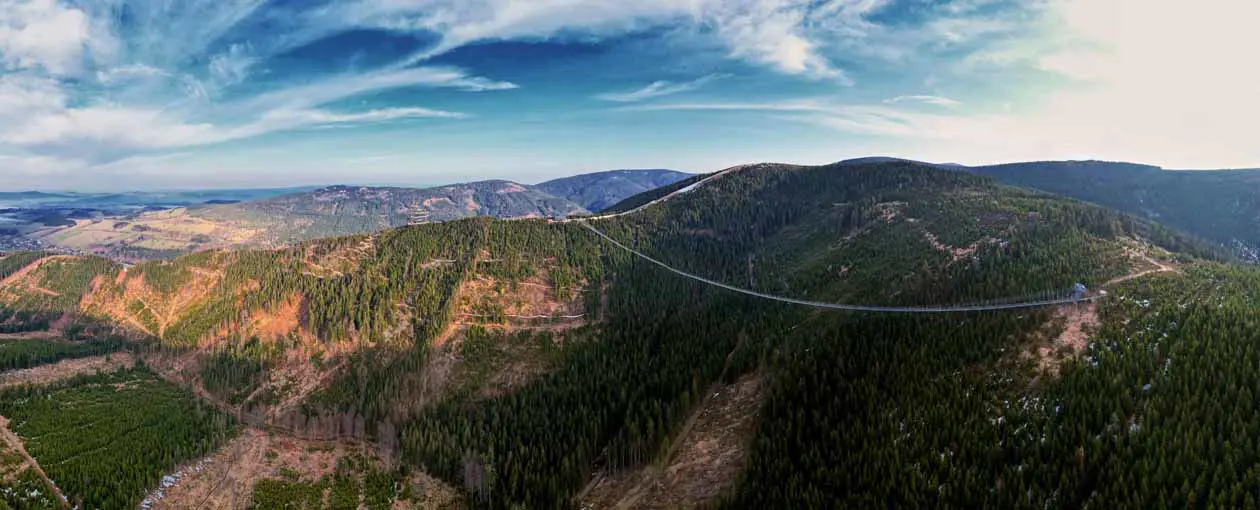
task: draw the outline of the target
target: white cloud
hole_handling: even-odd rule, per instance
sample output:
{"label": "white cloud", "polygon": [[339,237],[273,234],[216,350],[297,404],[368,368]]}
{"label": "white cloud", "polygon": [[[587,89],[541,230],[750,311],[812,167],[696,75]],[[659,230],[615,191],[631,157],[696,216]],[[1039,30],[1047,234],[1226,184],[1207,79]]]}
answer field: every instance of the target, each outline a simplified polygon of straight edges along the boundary
{"label": "white cloud", "polygon": [[[515,85],[472,76],[452,68],[418,68],[409,70],[346,76],[299,87],[280,90],[239,103],[211,105],[212,111],[224,110],[232,113],[216,123],[199,119],[196,111],[131,106],[102,102],[72,106],[65,90],[56,80],[25,75],[0,75],[0,143],[36,154],[99,163],[109,162],[139,154],[219,143],[314,125],[359,124],[417,118],[457,119],[466,116],[460,113],[417,107],[382,108],[359,112],[336,113],[318,109],[319,105],[368,92],[398,87],[419,85],[481,91],[508,89]],[[112,69],[108,81],[119,80],[126,76],[154,74],[147,67]]]}
{"label": "white cloud", "polygon": [[64,7],[54,0],[10,1],[0,2],[0,62],[11,69],[39,68],[53,75],[69,75],[82,71],[87,49],[94,45],[90,20],[82,10]]}
{"label": "white cloud", "polygon": [[48,178],[55,175],[62,175],[85,169],[88,165],[83,162],[79,161],[48,156],[32,155],[0,155],[0,165],[5,169],[1,174],[7,187],[25,186],[46,183]]}
{"label": "white cloud", "polygon": [[428,118],[457,119],[467,118],[466,114],[455,112],[414,107],[377,109],[353,113],[337,113],[321,110],[280,110],[269,112],[257,122],[236,130],[239,136],[246,136],[258,132],[268,132],[308,125],[379,122],[405,119]]}
{"label": "white cloud", "polygon": [[[971,100],[965,105],[924,97],[893,98],[878,105],[838,105],[832,100],[632,106],[628,109],[746,110],[772,112],[780,118],[820,125],[846,132],[887,137],[887,146],[904,148],[910,157],[975,163],[1045,159],[1101,159],[1146,162],[1173,168],[1260,167],[1260,146],[1254,142],[1255,119],[1260,118],[1260,68],[1248,64],[1260,42],[1260,33],[1249,27],[1260,15],[1259,3],[1227,0],[1208,0],[1192,9],[1174,0],[1068,0],[1045,7],[1045,18],[1029,29],[1029,36],[988,47],[965,60],[957,71],[992,76],[1009,66],[1035,66],[1044,78],[1048,72],[1062,76],[1061,80],[1041,80],[1038,88],[1008,90],[998,103],[986,105]],[[915,102],[952,107],[930,111],[913,108]]]}
{"label": "white cloud", "polygon": [[133,80],[140,80],[158,77],[169,77],[170,73],[154,67],[142,64],[132,64],[96,71],[96,77],[97,81],[104,85],[109,86],[124,84]]}
{"label": "white cloud", "polygon": [[58,82],[47,78],[16,74],[0,75],[0,121],[7,122],[17,122],[21,119],[41,111],[63,108],[67,100]]}
{"label": "white cloud", "polygon": [[40,112],[0,133],[0,137],[5,143],[39,153],[92,161],[109,161],[144,151],[164,149],[220,141],[221,137],[213,125],[201,123],[187,123],[156,110],[135,109],[113,106],[91,106],[93,107],[56,109]]}
{"label": "white cloud", "polygon": [[253,55],[249,46],[245,44],[232,44],[228,50],[212,57],[208,66],[210,81],[215,89],[237,85],[245,81],[252,67],[258,63],[258,58]]}
{"label": "white cloud", "polygon": [[52,110],[37,114],[16,128],[0,131],[0,140],[10,145],[39,153],[48,153],[89,162],[109,162],[147,152],[205,145],[246,138],[309,126],[378,122],[422,118],[458,119],[466,116],[460,113],[422,108],[391,108],[352,113],[337,113],[320,110],[273,110],[246,124],[227,126],[190,122],[168,116],[157,110],[130,109],[112,106],[97,106],[85,108]]}
{"label": "white cloud", "polygon": [[639,89],[628,92],[613,92],[597,95],[596,98],[607,101],[618,102],[636,102],[696,90],[716,80],[721,79],[725,75],[710,75],[688,82],[678,83],[667,81],[657,81]]}
{"label": "white cloud", "polygon": [[516,84],[469,75],[460,69],[445,67],[421,67],[399,70],[388,70],[359,74],[344,74],[309,84],[276,90],[258,96],[243,104],[251,110],[281,108],[293,110],[312,107],[369,92],[415,86],[452,88],[472,92],[499,91],[519,88]]}
{"label": "white cloud", "polygon": [[887,104],[910,103],[919,103],[943,107],[952,108],[961,106],[962,102],[946,97],[931,95],[904,95],[883,100],[883,103]]}
{"label": "white cloud", "polygon": [[669,103],[624,107],[625,111],[750,111],[776,113],[783,119],[808,123],[857,134],[899,137],[910,136],[939,137],[948,135],[935,127],[944,116],[906,110],[888,106],[836,104],[818,98],[775,102],[723,102]]}
{"label": "white cloud", "polygon": [[[130,54],[162,69],[177,66],[191,59],[206,56],[208,49],[243,20],[254,14],[268,2],[264,0],[93,0],[84,3],[84,9],[89,9],[91,18],[114,24],[116,33],[125,31]],[[126,26],[121,26],[117,13],[125,8],[127,13]]]}
{"label": "white cloud", "polygon": [[[806,33],[805,22],[811,2],[788,0],[745,0],[736,2],[718,2],[711,5],[706,15],[730,49],[731,56],[768,66],[783,73],[818,78],[829,78],[851,86],[853,82],[842,70],[835,67],[820,51],[819,44]],[[852,2],[830,2],[833,7]]]}
{"label": "white cloud", "polygon": [[829,38],[859,36],[867,25],[860,17],[885,4],[886,0],[638,0],[532,0],[528,2],[509,0],[359,0],[319,11],[318,22],[327,26],[366,25],[398,30],[425,30],[442,34],[439,44],[412,57],[406,64],[420,62],[463,46],[484,41],[546,39],[593,35],[597,36],[633,32],[666,25],[688,24],[695,33],[709,33],[726,48],[730,56],[788,74],[835,80],[847,84],[850,78],[824,55],[822,45]]}
{"label": "white cloud", "polygon": [[1254,49],[1260,46],[1260,34],[1251,26],[1260,16],[1260,3],[1243,0],[1207,0],[1190,5],[1176,0],[1065,0],[1050,6],[1045,24],[1049,36],[1008,45],[1002,57],[1008,61],[1026,61],[1073,81],[1022,101],[1011,113],[963,120],[953,126],[970,142],[936,150],[949,151],[953,160],[965,149],[980,154],[1002,151],[1011,159],[1083,157],[1150,162],[1171,167],[1210,168],[1260,165],[1260,147],[1254,143],[1255,118],[1260,118],[1259,70],[1252,64]]}

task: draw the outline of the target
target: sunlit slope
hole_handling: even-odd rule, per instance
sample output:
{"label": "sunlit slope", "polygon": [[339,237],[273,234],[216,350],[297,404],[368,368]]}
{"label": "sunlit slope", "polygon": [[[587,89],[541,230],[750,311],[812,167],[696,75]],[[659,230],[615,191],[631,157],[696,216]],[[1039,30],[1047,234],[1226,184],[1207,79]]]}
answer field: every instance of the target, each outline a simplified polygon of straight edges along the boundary
{"label": "sunlit slope", "polygon": [[[800,495],[740,489],[729,475],[718,492],[751,503],[759,493],[785,502],[806,493],[861,498],[879,494],[875,489],[828,484],[827,478],[797,478],[781,468],[789,440],[774,430],[793,430],[805,409],[813,409],[839,428],[858,427],[881,414],[915,407],[948,418],[957,434],[990,434],[955,414],[1005,394],[981,388],[987,372],[1056,318],[1053,309],[924,318],[821,312],[744,297],[676,276],[607,244],[577,223],[479,219],[393,229],[374,235],[313,241],[283,250],[204,253],[127,269],[80,259],[65,260],[84,274],[65,287],[47,288],[52,265],[28,263],[24,274],[4,280],[0,294],[10,306],[66,310],[96,316],[155,337],[166,347],[151,363],[160,372],[171,367],[218,405],[246,412],[249,419],[330,434],[362,435],[397,450],[406,461],[463,488],[477,505],[550,507],[569,504],[591,480],[629,476],[652,462],[668,462],[700,433],[683,427],[697,409],[710,409],[709,390],[723,381],[765,381],[767,392],[717,408],[748,419],[749,435],[723,439],[739,463],[713,472],[748,473],[747,488],[802,483]],[[680,270],[767,293],[820,301],[908,305],[970,303],[1061,295],[1076,281],[1094,287],[1133,271],[1140,253],[1191,260],[1151,246],[1194,246],[1162,228],[1101,208],[997,185],[984,178],[905,162],[813,167],[758,165],[743,167],[632,214],[590,222],[602,231]],[[866,450],[838,451],[811,428],[790,447],[857,463]],[[789,385],[811,367],[822,377],[812,386]],[[939,390],[944,397],[930,399],[920,388]],[[875,408],[876,415],[847,414]],[[817,372],[829,363],[839,372]]]}

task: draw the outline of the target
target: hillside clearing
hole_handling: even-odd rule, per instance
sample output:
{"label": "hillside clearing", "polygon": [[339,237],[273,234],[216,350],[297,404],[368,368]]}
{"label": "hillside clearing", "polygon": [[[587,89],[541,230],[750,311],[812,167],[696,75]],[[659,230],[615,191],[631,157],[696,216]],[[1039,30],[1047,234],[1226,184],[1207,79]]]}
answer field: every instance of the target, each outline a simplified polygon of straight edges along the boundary
{"label": "hillside clearing", "polygon": [[0,389],[7,387],[28,384],[43,385],[71,378],[80,375],[92,374],[98,372],[111,372],[121,368],[130,368],[135,365],[134,357],[128,352],[120,351],[107,355],[62,360],[55,363],[31,368],[0,373]]}
{"label": "hillside clearing", "polygon": [[753,437],[766,393],[766,381],[763,373],[750,373],[732,383],[715,386],[704,402],[691,416],[674,442],[667,459],[661,463],[613,475],[598,475],[579,498],[583,510],[613,509],[617,510],[695,508],[711,503],[733,488],[746,462],[749,442]]}

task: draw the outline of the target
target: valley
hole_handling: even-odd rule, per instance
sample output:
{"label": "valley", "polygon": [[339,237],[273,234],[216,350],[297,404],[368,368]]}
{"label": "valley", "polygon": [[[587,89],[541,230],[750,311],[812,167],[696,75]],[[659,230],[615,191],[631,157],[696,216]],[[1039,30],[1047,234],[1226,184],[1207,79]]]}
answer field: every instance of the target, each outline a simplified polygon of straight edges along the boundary
{"label": "valley", "polygon": [[0,0],[0,510],[367,510],[1260,509],[1260,146],[1249,133],[1260,108],[1251,48],[1260,47],[1257,0],[1214,0],[1209,6],[1162,0]]}
{"label": "valley", "polygon": [[[1252,441],[1251,366],[1260,355],[1250,338],[1249,290],[1260,274],[1177,232],[1115,211],[926,165],[882,161],[821,166],[746,165],[631,197],[590,222],[607,240],[576,221],[471,217],[295,242],[271,249],[207,250],[169,260],[124,265],[96,256],[17,252],[0,259],[0,300],[11,335],[0,340],[0,359],[12,359],[0,378],[0,411],[17,439],[70,501],[111,508],[360,508],[756,508],[837,506],[1011,507],[1147,506],[1162,501],[1238,507],[1255,461],[1222,449],[1226,442]],[[777,297],[869,307],[933,307],[1057,300],[1079,283],[1108,293],[1095,301],[1049,307],[939,314],[880,314],[807,308],[740,294],[666,271],[608,240],[706,280]],[[34,483],[25,470],[0,477],[5,504],[41,506],[5,490]],[[1238,405],[1190,414],[1176,403],[1226,396]],[[106,490],[89,482],[105,471],[123,473]],[[1199,448],[1179,450],[1177,437],[1193,437]],[[1204,469],[1215,469],[1211,481],[1194,481]],[[81,427],[78,441],[66,440],[70,426]]]}

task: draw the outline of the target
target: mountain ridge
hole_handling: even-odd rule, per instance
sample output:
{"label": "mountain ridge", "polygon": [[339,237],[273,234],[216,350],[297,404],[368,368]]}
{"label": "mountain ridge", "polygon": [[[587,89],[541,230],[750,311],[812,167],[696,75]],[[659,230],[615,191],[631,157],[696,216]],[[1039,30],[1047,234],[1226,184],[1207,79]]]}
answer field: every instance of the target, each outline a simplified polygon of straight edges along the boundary
{"label": "mountain ridge", "polygon": [[583,174],[546,181],[533,186],[554,195],[572,201],[592,212],[599,212],[629,197],[689,178],[693,174],[664,169],[622,169]]}
{"label": "mountain ridge", "polygon": [[[1093,305],[941,316],[825,313],[736,294],[675,276],[609,245],[574,222],[472,218],[387,229],[377,233],[311,241],[277,250],[208,251],[127,268],[100,258],[28,254],[0,258],[0,303],[54,322],[66,314],[90,314],[151,340],[138,354],[152,371],[228,415],[277,435],[368,440],[388,457],[459,488],[473,506],[554,508],[638,497],[664,506],[791,507],[897,500],[912,506],[1037,506],[1054,494],[1089,489],[1097,480],[1073,461],[1081,444],[1119,466],[1136,466],[1129,448],[1105,449],[1127,412],[1144,427],[1157,428],[1129,398],[1155,398],[1184,384],[1146,393],[1139,386],[1161,366],[1141,337],[1124,328],[1129,315],[1142,313],[1150,290],[1217,275],[1212,263],[1159,248],[1191,243],[1151,222],[1079,201],[999,184],[991,178],[909,163],[811,166],[760,164],[735,167],[634,213],[596,220],[602,232],[682,271],[761,292],[816,301],[895,306],[982,302],[1065,291],[1078,282],[1094,287],[1120,281],[1115,298]],[[651,482],[662,463],[704,493],[663,492]],[[321,486],[300,476],[277,482],[263,472],[253,494],[276,487],[319,495]],[[1109,344],[1072,340],[1091,321],[1105,324]],[[729,434],[713,438],[713,413],[731,419]],[[1073,413],[1095,413],[1062,426],[1056,404]],[[765,388],[732,402],[719,396],[749,386]],[[1000,476],[1020,491],[989,490]],[[1172,271],[1148,272],[1147,257]],[[1123,282],[1126,275],[1145,275],[1139,285]],[[1150,315],[1130,328],[1153,328]],[[1244,316],[1231,310],[1204,320]],[[918,469],[933,482],[917,485]],[[1131,359],[1141,370],[1112,363]],[[1192,312],[1214,313],[1216,302]]]}

